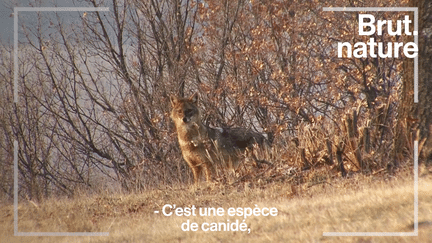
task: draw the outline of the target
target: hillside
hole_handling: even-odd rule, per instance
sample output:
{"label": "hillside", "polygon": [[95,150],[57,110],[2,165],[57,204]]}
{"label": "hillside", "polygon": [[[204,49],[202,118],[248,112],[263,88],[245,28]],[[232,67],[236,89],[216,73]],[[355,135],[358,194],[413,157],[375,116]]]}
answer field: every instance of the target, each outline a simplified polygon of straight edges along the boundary
{"label": "hillside", "polygon": [[[407,170],[393,177],[355,175],[347,179],[338,179],[320,184],[291,187],[284,183],[276,183],[239,187],[220,185],[183,186],[175,188],[163,188],[132,194],[77,196],[72,199],[50,199],[38,204],[31,202],[20,202],[19,207],[19,231],[54,232],[60,231],[75,232],[109,232],[109,236],[89,237],[13,237],[13,205],[1,205],[0,237],[3,242],[342,242],[432,242],[432,170],[421,166],[419,176],[419,235],[403,237],[324,237],[322,232],[413,232],[414,193],[412,171]],[[194,232],[183,232],[181,228],[184,222],[209,223],[234,223],[238,218],[240,224],[245,217],[226,217],[228,208],[260,208],[277,208],[277,216],[250,216],[244,220],[251,232],[205,232],[200,229]],[[194,205],[197,209],[211,207],[224,209],[224,216],[174,216],[175,210],[168,211],[173,212],[173,216],[164,216],[160,210],[167,204],[185,208]],[[160,213],[154,214],[157,209]]]}

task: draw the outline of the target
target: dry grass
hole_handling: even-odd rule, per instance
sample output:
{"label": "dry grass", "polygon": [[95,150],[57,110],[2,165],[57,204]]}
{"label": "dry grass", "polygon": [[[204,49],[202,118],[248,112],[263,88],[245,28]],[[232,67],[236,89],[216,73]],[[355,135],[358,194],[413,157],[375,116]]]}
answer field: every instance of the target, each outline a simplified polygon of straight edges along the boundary
{"label": "dry grass", "polygon": [[[413,186],[411,170],[390,180],[385,180],[381,177],[375,177],[358,175],[348,179],[337,179],[327,183],[292,187],[282,182],[252,186],[246,183],[242,186],[232,186],[218,185],[194,187],[190,186],[149,190],[139,194],[87,196],[73,199],[49,199],[40,204],[28,202],[19,204],[19,231],[48,232],[66,231],[109,232],[109,237],[13,237],[13,207],[9,205],[1,205],[0,238],[2,242],[432,242],[432,172],[422,167],[420,175],[419,198],[419,237],[322,237],[323,232],[362,232],[413,232]],[[243,232],[183,232],[179,226],[188,219],[196,223],[211,222],[225,222],[229,217],[167,217],[153,212],[168,203],[179,206],[214,207],[252,207],[256,204],[260,207],[276,207],[279,212],[277,217],[250,217],[245,220],[251,230],[250,234]],[[241,217],[230,217],[231,222]]]}

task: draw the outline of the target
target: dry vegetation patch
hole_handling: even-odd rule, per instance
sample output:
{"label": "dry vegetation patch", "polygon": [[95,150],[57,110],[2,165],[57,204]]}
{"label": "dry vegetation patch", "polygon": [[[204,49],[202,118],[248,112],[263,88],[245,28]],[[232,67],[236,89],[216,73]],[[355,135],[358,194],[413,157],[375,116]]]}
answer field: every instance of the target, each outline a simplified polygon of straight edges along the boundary
{"label": "dry vegetation patch", "polygon": [[[413,232],[413,178],[408,170],[390,180],[376,177],[359,175],[346,179],[339,179],[313,186],[297,186],[296,192],[286,183],[276,182],[254,187],[244,186],[229,186],[218,184],[208,186],[204,184],[197,187],[187,186],[149,190],[142,193],[128,194],[83,196],[70,199],[49,199],[39,204],[28,202],[19,203],[19,231],[48,232],[109,232],[109,237],[13,237],[13,209],[11,205],[1,206],[1,238],[9,242],[79,242],[84,241],[95,242],[270,242],[428,242],[432,236],[432,175],[428,170],[423,168],[420,173],[419,196],[419,237],[350,237],[338,238],[322,236],[323,232]],[[188,220],[200,224],[206,222],[232,222],[243,217],[213,216],[204,217],[194,216],[189,217],[165,216],[153,212],[161,209],[164,204],[175,204],[179,207],[221,207],[226,210],[230,207],[256,207],[277,207],[278,213],[277,217],[250,216],[245,221],[251,230],[250,234],[243,232],[183,232],[180,225]]]}

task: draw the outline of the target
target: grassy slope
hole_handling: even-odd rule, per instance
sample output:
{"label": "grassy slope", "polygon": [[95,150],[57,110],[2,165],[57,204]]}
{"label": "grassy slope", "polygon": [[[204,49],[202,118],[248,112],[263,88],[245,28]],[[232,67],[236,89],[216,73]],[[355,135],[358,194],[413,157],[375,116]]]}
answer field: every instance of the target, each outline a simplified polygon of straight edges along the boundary
{"label": "grassy slope", "polygon": [[[308,187],[294,188],[281,183],[268,184],[251,188],[233,188],[218,185],[210,187],[202,186],[198,188],[188,187],[154,190],[139,194],[94,196],[72,199],[50,199],[38,205],[31,203],[24,203],[19,206],[19,231],[72,231],[109,232],[110,237],[13,237],[13,210],[11,205],[1,205],[0,210],[0,242],[7,242],[432,242],[432,173],[424,169],[420,172],[419,195],[419,237],[322,237],[323,232],[335,231],[340,232],[380,232],[413,232],[413,187],[412,176],[399,176],[389,181],[385,181],[375,177],[356,177]],[[225,222],[229,217],[168,217],[153,213],[167,203],[175,204],[179,206],[214,207],[252,207],[256,204],[260,207],[277,207],[279,212],[277,217],[250,217],[245,221],[251,229],[250,234],[242,232],[183,232],[179,226],[188,219],[195,222]],[[237,217],[232,217],[229,221],[234,221]]]}

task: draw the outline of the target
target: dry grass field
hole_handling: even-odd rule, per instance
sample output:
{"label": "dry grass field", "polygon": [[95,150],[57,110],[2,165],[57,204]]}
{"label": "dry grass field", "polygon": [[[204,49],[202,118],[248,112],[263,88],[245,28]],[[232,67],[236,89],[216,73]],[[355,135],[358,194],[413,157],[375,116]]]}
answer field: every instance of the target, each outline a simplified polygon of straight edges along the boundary
{"label": "dry grass field", "polygon": [[[324,237],[322,232],[413,232],[414,212],[413,200],[414,196],[412,171],[407,170],[393,177],[355,175],[347,179],[337,179],[312,186],[307,185],[292,187],[284,183],[275,183],[252,186],[235,187],[223,185],[184,186],[176,188],[160,188],[139,194],[78,196],[72,199],[50,199],[38,204],[31,202],[20,202],[19,207],[19,232],[110,232],[108,237],[13,237],[13,206],[3,204],[0,208],[0,242],[7,242],[432,242],[432,170],[420,166],[419,197],[419,236],[399,237]],[[226,210],[231,207],[276,207],[278,211],[277,216],[251,216],[244,220],[251,232],[205,232],[200,229],[195,232],[182,232],[181,226],[187,219],[200,225],[205,222],[232,222],[238,219],[242,221],[244,217],[212,216],[172,216],[168,217],[153,212],[160,209],[166,204],[175,204],[180,207],[221,207]]]}

